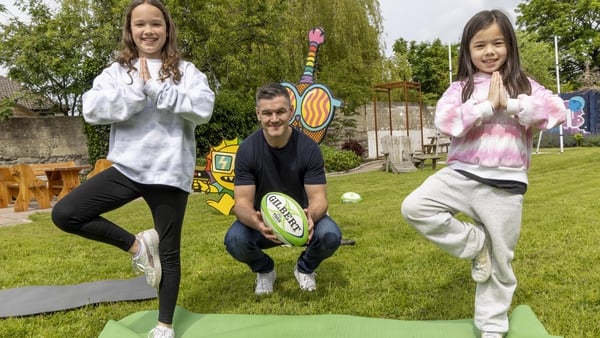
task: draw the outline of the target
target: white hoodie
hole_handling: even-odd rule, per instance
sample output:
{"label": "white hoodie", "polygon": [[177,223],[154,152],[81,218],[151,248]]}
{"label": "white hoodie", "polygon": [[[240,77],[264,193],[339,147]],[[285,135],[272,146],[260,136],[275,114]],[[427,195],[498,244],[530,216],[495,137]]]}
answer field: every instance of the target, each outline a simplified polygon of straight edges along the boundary
{"label": "white hoodie", "polygon": [[[92,89],[83,94],[83,116],[89,124],[111,124],[108,158],[118,170],[132,180],[144,184],[158,184],[176,187],[188,192],[192,192],[192,182],[196,159],[196,145],[194,131],[197,125],[207,123],[212,116],[214,101],[214,92],[209,88],[206,76],[191,63],[186,61],[181,61],[179,67],[183,75],[178,85],[170,79],[163,81],[158,80],[161,61],[157,59],[147,59],[148,66],[152,79],[144,84],[137,71],[132,71],[130,76],[127,72],[127,67],[114,63],[108,67],[94,80]],[[135,60],[134,66],[139,69],[139,60]]]}

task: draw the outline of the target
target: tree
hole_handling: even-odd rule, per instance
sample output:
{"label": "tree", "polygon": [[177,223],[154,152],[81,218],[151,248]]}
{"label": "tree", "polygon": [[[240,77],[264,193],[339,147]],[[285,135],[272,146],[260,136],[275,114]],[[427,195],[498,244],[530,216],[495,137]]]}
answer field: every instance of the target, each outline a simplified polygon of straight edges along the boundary
{"label": "tree", "polygon": [[[379,37],[382,31],[382,21],[378,1],[368,0],[296,0],[293,15],[296,19],[294,27],[300,34],[299,45],[302,49],[305,59],[307,48],[306,33],[309,29],[319,26],[323,27],[326,33],[326,41],[319,51],[316,74],[318,82],[327,84],[336,96],[344,101],[342,109],[337,114],[328,130],[327,137],[324,143],[331,144],[352,138],[355,125],[354,117],[357,108],[371,100],[372,87],[380,78],[383,67],[382,52],[379,43]],[[295,70],[294,79],[300,79],[303,64]]]}
{"label": "tree", "polygon": [[525,72],[539,83],[551,90],[557,92],[555,69],[553,44],[546,42],[538,42],[536,36],[522,31],[517,31],[517,37],[521,61],[521,65]]}
{"label": "tree", "polygon": [[427,93],[437,94],[438,98],[445,91],[448,86],[448,47],[442,44],[440,39],[435,39],[431,44],[425,43],[411,43],[408,54],[409,60],[413,66],[414,81],[421,83],[422,90]]}
{"label": "tree", "polygon": [[[0,65],[9,68],[8,76],[13,80],[19,82],[26,88],[33,92],[44,96],[56,104],[55,111],[66,115],[75,115],[79,112],[82,94],[90,85],[99,68],[107,64],[107,59],[114,49],[109,49],[105,46],[114,39],[114,35],[107,39],[106,31],[93,26],[95,10],[104,10],[103,5],[93,1],[83,0],[62,0],[59,11],[55,15],[43,0],[17,1],[20,9],[29,15],[32,23],[28,24],[14,17],[6,24],[0,24],[4,34],[0,42]],[[108,20],[109,24],[115,20]],[[110,34],[115,30],[108,30]]]}
{"label": "tree", "polygon": [[[308,51],[307,31],[318,26],[325,28],[327,41],[319,50],[316,67],[317,82],[328,84],[336,96],[344,101],[344,107],[334,120],[342,131],[352,122],[349,117],[356,108],[370,99],[372,85],[383,73],[382,53],[378,42],[382,29],[378,0],[340,0],[333,2],[326,0],[226,0],[212,1],[164,0],[178,27],[179,44],[184,58],[191,61],[207,74],[211,86],[222,98],[216,101],[215,118],[198,132],[214,137],[235,136],[246,137],[253,128],[253,95],[258,86],[271,81],[295,82],[302,76]],[[44,0],[17,0],[21,10],[27,12],[32,20],[28,24],[15,19],[0,27],[5,32],[0,39],[0,65],[7,67],[11,79],[21,83],[34,92],[43,94],[58,103],[58,109],[66,114],[76,114],[81,104],[81,94],[90,88],[94,77],[111,62],[119,43],[123,12],[129,0],[56,0],[55,12],[49,9]],[[336,127],[332,126],[330,136],[336,137]],[[233,130],[239,135],[229,135]]]}
{"label": "tree", "polygon": [[[442,44],[439,38],[430,43],[426,42],[407,41],[402,38],[395,41],[393,48],[396,55],[407,60],[412,76],[405,81],[419,82],[424,96],[423,101],[429,103],[435,103],[447,88],[449,84],[448,46]],[[455,65],[456,46],[450,49],[454,55],[452,59]],[[417,97],[411,97],[412,100],[417,100]]]}
{"label": "tree", "polygon": [[558,0],[554,1],[538,0],[531,0],[518,5],[518,10],[520,14],[517,19],[517,24],[529,33],[535,33],[538,42],[554,42],[554,36],[558,36],[558,48],[560,56],[560,74],[562,82],[571,82],[578,84],[579,79],[586,69],[588,63],[593,71],[600,69],[600,0]]}
{"label": "tree", "polygon": [[223,0],[207,2],[171,1],[170,8],[174,16],[180,18],[180,37],[187,53],[201,69],[206,72],[217,90],[233,90],[245,95],[252,102],[255,88],[267,82],[276,81],[297,82],[302,76],[308,51],[307,33],[312,28],[321,27],[325,30],[326,42],[319,49],[315,66],[315,81],[329,85],[335,96],[344,100],[344,106],[337,114],[327,136],[327,142],[346,136],[342,132],[351,130],[352,122],[351,116],[358,107],[370,99],[371,87],[381,72],[382,58],[378,42],[382,28],[378,2],[371,0],[342,0],[333,2],[326,0],[311,1],[305,0],[284,1],[272,0]]}

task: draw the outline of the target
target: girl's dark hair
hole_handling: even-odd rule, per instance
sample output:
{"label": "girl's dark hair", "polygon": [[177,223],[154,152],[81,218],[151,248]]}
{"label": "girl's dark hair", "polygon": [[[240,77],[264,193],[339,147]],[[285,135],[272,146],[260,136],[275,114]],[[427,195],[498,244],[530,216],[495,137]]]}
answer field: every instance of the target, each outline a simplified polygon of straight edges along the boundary
{"label": "girl's dark hair", "polygon": [[115,61],[122,65],[127,66],[129,75],[134,70],[136,70],[132,63],[133,60],[139,57],[137,49],[132,36],[131,23],[132,11],[138,6],[142,4],[148,4],[157,8],[162,12],[166,25],[166,29],[167,39],[161,51],[161,56],[162,66],[159,72],[159,79],[163,80],[171,77],[176,84],[181,80],[182,74],[179,68],[179,63],[181,59],[181,54],[178,48],[177,43],[176,28],[166,7],[158,0],[132,0],[125,13],[125,14],[119,51]]}
{"label": "girl's dark hair", "polygon": [[475,34],[495,23],[499,26],[505,40],[505,44],[507,51],[507,57],[505,62],[501,67],[499,71],[502,76],[504,86],[507,90],[510,97],[515,98],[520,94],[524,93],[529,95],[531,92],[531,85],[527,76],[521,68],[519,51],[515,33],[511,22],[507,14],[500,10],[494,9],[479,12],[470,19],[465,26],[461,38],[458,64],[457,79],[465,82],[462,94],[462,102],[468,101],[473,92],[474,87],[473,80],[473,74],[478,71],[472,61],[470,53],[469,44]]}

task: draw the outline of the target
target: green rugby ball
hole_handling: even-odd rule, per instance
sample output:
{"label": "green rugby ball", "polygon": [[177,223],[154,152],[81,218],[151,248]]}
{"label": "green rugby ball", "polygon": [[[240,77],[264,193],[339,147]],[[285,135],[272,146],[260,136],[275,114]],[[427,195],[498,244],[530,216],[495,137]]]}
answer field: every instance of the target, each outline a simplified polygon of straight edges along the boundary
{"label": "green rugby ball", "polygon": [[301,246],[305,245],[308,239],[308,221],[303,209],[293,198],[285,194],[277,192],[271,192],[264,195],[260,203],[263,221],[267,226],[271,228],[273,232],[282,243],[293,246]]}

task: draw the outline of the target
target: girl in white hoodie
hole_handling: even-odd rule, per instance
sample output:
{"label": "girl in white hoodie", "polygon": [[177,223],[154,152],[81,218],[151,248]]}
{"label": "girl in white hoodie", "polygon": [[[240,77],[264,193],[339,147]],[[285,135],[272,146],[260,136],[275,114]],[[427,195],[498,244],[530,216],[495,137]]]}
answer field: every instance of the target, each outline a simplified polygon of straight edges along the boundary
{"label": "girl in white hoodie", "polygon": [[[209,122],[213,110],[214,94],[208,85],[206,76],[191,63],[181,60],[176,41],[175,27],[167,10],[159,0],[133,0],[126,11],[120,49],[115,61],[94,80],[93,87],[83,95],[83,116],[89,124],[111,124],[108,158],[113,163],[112,167],[96,175],[60,200],[53,208],[52,217],[55,224],[64,231],[115,246],[131,254],[134,267],[145,273],[148,284],[158,289],[159,301],[158,325],[150,332],[153,337],[174,337],[172,321],[180,283],[180,242],[182,225],[188,197],[191,190],[196,157],[195,126]],[[134,235],[101,215],[140,197],[144,198],[150,209],[154,220],[153,228]]]}

